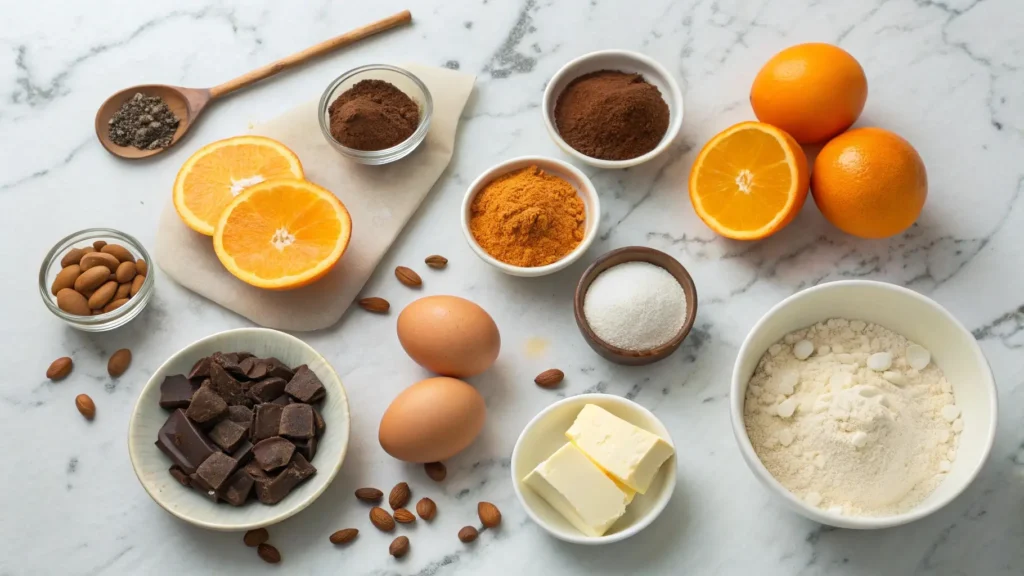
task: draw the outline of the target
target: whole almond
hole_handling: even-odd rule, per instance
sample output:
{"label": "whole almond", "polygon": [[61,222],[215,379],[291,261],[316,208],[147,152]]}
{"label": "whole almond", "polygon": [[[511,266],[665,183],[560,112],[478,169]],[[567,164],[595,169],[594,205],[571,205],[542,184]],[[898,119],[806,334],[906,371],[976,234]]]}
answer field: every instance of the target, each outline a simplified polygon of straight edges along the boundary
{"label": "whole almond", "polygon": [[419,287],[422,285],[422,281],[419,275],[411,269],[403,266],[398,266],[395,270],[395,275],[401,283],[409,287]]}
{"label": "whole almond", "polygon": [[117,279],[117,277],[116,272],[112,272],[108,277],[108,281],[116,281]]}
{"label": "whole almond", "polygon": [[130,364],[132,359],[132,355],[130,349],[119,349],[111,355],[107,365],[108,374],[113,377],[119,377],[126,371]]}
{"label": "whole almond", "polygon": [[100,252],[92,252],[83,256],[80,262],[80,265],[83,272],[95,267],[103,266],[107,269],[108,273],[113,273],[117,268],[120,262],[113,255]]}
{"label": "whole almond", "polygon": [[369,297],[358,300],[359,305],[364,309],[370,312],[383,314],[389,312],[390,305],[388,301],[382,298],[376,297]]}
{"label": "whole almond", "polygon": [[494,528],[501,524],[501,514],[498,508],[494,504],[487,502],[480,502],[478,505],[478,515],[483,525],[488,528]]}
{"label": "whole almond", "polygon": [[63,268],[56,276],[51,286],[51,293],[55,296],[61,289],[68,288],[72,288],[75,282],[82,272],[78,264],[73,264]]}
{"label": "whole almond", "polygon": [[247,547],[256,547],[267,542],[269,539],[269,532],[264,528],[260,528],[258,529],[250,530],[245,533],[243,537],[243,541]]}
{"label": "whole almond", "polygon": [[358,499],[367,502],[375,503],[380,502],[383,497],[383,492],[375,488],[366,487],[355,490],[355,495]]}
{"label": "whole almond", "polygon": [[281,562],[281,553],[273,546],[266,543],[262,543],[257,546],[257,552],[260,558],[268,563],[275,564]]}
{"label": "whole almond", "polygon": [[389,548],[389,553],[396,558],[400,558],[407,554],[410,547],[410,543],[408,537],[404,536],[400,536],[392,542]]}
{"label": "whole almond", "polygon": [[443,481],[446,477],[447,472],[445,465],[441,462],[432,462],[424,464],[425,473],[432,479],[437,482]]}
{"label": "whole almond", "polygon": [[429,267],[437,269],[441,269],[445,268],[448,262],[448,259],[442,256],[438,255],[431,255],[426,258],[425,262]]}
{"label": "whole almond", "polygon": [[458,536],[459,540],[464,543],[468,543],[472,542],[477,539],[478,535],[478,531],[475,527],[471,526],[466,526],[459,530]]}
{"label": "whole almond", "polygon": [[428,521],[433,519],[436,514],[436,504],[429,498],[424,497],[416,504],[416,510],[419,516],[424,520]]}
{"label": "whole almond", "polygon": [[332,544],[345,544],[350,542],[355,539],[358,534],[358,529],[352,528],[339,530],[330,535],[329,539]]}
{"label": "whole almond", "polygon": [[379,507],[373,507],[370,511],[369,516],[371,523],[377,528],[382,531],[389,532],[395,528],[395,522],[391,515],[387,513],[387,511]]}
{"label": "whole almond", "polygon": [[564,378],[564,373],[558,369],[549,369],[539,374],[535,379],[535,384],[543,388],[552,388],[558,385]]}
{"label": "whole almond", "polygon": [[145,283],[146,277],[145,275],[136,275],[132,281],[130,289],[130,296],[133,297],[141,290],[144,283]]}
{"label": "whole almond", "polygon": [[78,410],[86,419],[91,420],[94,418],[96,411],[95,405],[92,399],[86,394],[79,394],[75,399],[75,403]]}
{"label": "whole almond", "polygon": [[129,262],[121,262],[115,271],[117,283],[123,283],[130,282],[137,274],[135,262],[127,261]]}
{"label": "whole almond", "polygon": [[101,252],[112,255],[120,262],[133,262],[136,260],[129,250],[122,246],[117,244],[107,244],[101,248]]}
{"label": "whole almond", "polygon": [[58,381],[68,376],[72,370],[73,362],[70,357],[62,357],[53,361],[46,371],[46,377],[52,381]]}
{"label": "whole almond", "polygon": [[86,300],[85,296],[73,289],[66,288],[59,291],[56,297],[57,306],[66,313],[77,315],[90,315],[91,311]]}
{"label": "whole almond", "polygon": [[102,250],[103,247],[107,245],[107,242],[103,240],[97,240],[93,242],[92,246],[94,250],[98,252]]}
{"label": "whole almond", "polygon": [[404,508],[398,508],[394,513],[394,517],[395,521],[399,523],[406,524],[414,523],[416,519],[414,514],[408,510]]}
{"label": "whole almond", "polygon": [[389,495],[389,504],[393,510],[405,507],[410,498],[410,490],[409,485],[405,482],[401,482],[393,487]]}
{"label": "whole almond", "polygon": [[119,308],[125,304],[130,300],[127,298],[120,298],[112,301],[106,305],[102,308],[101,312],[104,313],[110,312]]}
{"label": "whole almond", "polygon": [[98,288],[95,291],[88,299],[88,304],[91,309],[101,309],[112,301],[118,287],[117,281],[108,281]]}
{"label": "whole almond", "polygon": [[91,248],[73,248],[61,259],[61,266],[66,267],[75,264],[79,264],[83,256],[87,254],[96,251]]}
{"label": "whole almond", "polygon": [[148,265],[144,259],[139,259],[135,262],[137,273],[144,276],[148,274]]}
{"label": "whole almond", "polygon": [[118,300],[123,298],[126,299],[130,297],[131,282],[127,282],[119,285],[114,297],[114,300]]}
{"label": "whole almond", "polygon": [[74,289],[79,292],[85,293],[87,291],[94,290],[107,281],[109,276],[109,272],[105,266],[97,266],[89,269],[83,269],[83,271],[77,278],[74,283]]}

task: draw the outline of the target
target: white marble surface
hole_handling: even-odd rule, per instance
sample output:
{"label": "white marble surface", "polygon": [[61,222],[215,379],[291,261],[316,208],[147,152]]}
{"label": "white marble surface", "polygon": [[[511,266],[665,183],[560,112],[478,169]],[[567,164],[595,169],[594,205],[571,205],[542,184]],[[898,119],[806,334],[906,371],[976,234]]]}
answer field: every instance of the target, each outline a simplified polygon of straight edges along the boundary
{"label": "white marble surface", "polygon": [[[94,111],[107,94],[130,84],[152,82],[205,87],[403,7],[397,0],[358,2],[80,2],[3,0],[0,45],[0,195],[5,267],[0,295],[3,371],[0,386],[4,481],[0,490],[0,574],[541,574],[1024,574],[1024,361],[1024,199],[1024,13],[1018,0],[770,1],[497,1],[411,3],[416,25],[360,45],[219,103],[177,149],[153,162],[122,163],[101,150],[92,131]],[[389,270],[439,252],[452,261],[445,272],[425,271],[425,293],[454,293],[476,300],[492,313],[502,330],[504,349],[495,368],[473,381],[486,397],[490,419],[479,441],[449,463],[449,480],[435,485],[419,469],[390,460],[375,441],[378,418],[397,391],[425,375],[399,349],[392,316],[382,318],[353,310],[333,330],[301,336],[327,356],[343,377],[354,405],[354,439],[343,471],[315,506],[270,531],[286,562],[277,568],[264,565],[237,535],[206,532],[174,520],[147,497],[132,473],[126,450],[126,423],[141,386],[165,357],[201,336],[248,323],[162,278],[147,313],[118,332],[91,336],[68,329],[41,306],[34,277],[43,254],[61,236],[92,225],[119,228],[152,245],[154,226],[180,164],[193,150],[318,95],[328,80],[356,64],[412,60],[475,72],[479,86],[465,113],[452,165],[364,290],[402,306],[417,296],[396,282]],[[1000,387],[1000,423],[995,449],[982,474],[964,495],[938,514],[908,527],[870,533],[825,529],[789,513],[760,486],[742,462],[731,435],[726,400],[732,361],[747,330],[774,302],[808,285],[848,277],[881,279],[907,285],[940,301],[975,332],[990,360]],[[808,40],[834,41],[855,54],[867,71],[871,92],[861,123],[888,126],[914,143],[927,164],[932,188],[919,225],[897,239],[869,242],[846,237],[827,225],[811,203],[788,230],[764,242],[743,245],[718,239],[698,221],[686,197],[686,178],[697,147],[724,126],[750,117],[748,86],[763,60],[786,45]],[[676,74],[685,92],[687,115],[679,144],[647,166],[623,172],[588,171],[601,192],[606,211],[600,237],[582,263],[552,277],[534,280],[501,276],[472,256],[457,225],[457,209],[467,182],[496,161],[526,153],[562,156],[544,132],[538,109],[545,81],[569,58],[609,46],[638,50],[657,58]],[[628,396],[653,410],[671,429],[679,446],[679,485],[666,514],[644,533],[603,549],[568,545],[550,538],[528,520],[514,498],[507,468],[515,437],[531,416],[559,396],[595,390]],[[696,328],[678,354],[648,369],[611,366],[590,352],[576,331],[569,302],[585,263],[607,250],[634,243],[670,251],[692,271],[702,302]],[[438,502],[437,521],[411,528],[412,553],[400,562],[386,555],[390,537],[373,530],[351,491],[365,484],[388,488],[401,479]],[[504,513],[504,525],[469,547],[456,540],[458,528],[473,521],[478,500],[494,501]],[[126,345],[135,353],[130,372],[113,382],[104,371],[107,354]],[[53,385],[42,376],[50,360],[71,354],[77,367],[69,380]],[[532,376],[554,365],[568,373],[564,388],[554,393],[535,388]],[[354,545],[338,551],[327,542],[329,532],[349,525],[362,531]],[[74,411],[73,397],[82,391],[94,396],[99,415],[88,424]]]}

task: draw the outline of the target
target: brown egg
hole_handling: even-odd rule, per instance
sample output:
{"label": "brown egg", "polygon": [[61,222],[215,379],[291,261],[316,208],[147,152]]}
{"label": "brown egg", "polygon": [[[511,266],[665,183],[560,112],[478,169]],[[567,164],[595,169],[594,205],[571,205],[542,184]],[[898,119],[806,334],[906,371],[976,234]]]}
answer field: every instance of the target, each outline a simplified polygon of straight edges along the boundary
{"label": "brown egg", "polygon": [[421,366],[437,374],[460,378],[470,377],[481,373],[489,368],[498,356],[500,348],[500,337],[497,326],[489,314],[478,305],[468,300],[453,296],[428,296],[412,302],[400,314],[397,323],[398,338],[408,355]]}
{"label": "brown egg", "polygon": [[476,389],[461,380],[445,377],[436,377],[421,381],[407,388],[398,395],[384,413],[379,428],[379,441],[383,449],[392,456],[402,461],[423,463],[447,460],[470,445],[482,429],[486,416],[486,408],[483,398]]}

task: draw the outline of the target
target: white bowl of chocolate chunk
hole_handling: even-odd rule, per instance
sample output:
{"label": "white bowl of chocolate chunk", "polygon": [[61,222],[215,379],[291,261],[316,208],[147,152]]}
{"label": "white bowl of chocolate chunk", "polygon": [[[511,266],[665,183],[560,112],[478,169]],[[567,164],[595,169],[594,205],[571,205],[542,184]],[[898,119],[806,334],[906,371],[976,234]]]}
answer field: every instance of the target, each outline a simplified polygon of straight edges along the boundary
{"label": "white bowl of chocolate chunk", "polygon": [[345,458],[350,434],[350,415],[347,394],[336,372],[318,352],[297,338],[271,329],[243,328],[218,333],[199,340],[171,356],[150,378],[137,400],[129,426],[129,451],[134,471],[148,494],[169,513],[194,525],[214,530],[241,531],[275,524],[303,510],[323,492],[336,475]]}

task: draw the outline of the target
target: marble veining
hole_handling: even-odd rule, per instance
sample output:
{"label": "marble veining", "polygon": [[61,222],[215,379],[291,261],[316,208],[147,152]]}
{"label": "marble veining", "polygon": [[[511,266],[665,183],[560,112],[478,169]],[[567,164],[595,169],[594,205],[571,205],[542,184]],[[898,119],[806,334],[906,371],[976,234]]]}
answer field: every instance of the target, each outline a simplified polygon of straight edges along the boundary
{"label": "marble veining", "polygon": [[[1024,575],[1024,352],[1024,206],[1024,13],[1018,0],[667,0],[571,2],[567,0],[379,2],[188,0],[173,3],[40,1],[5,4],[0,46],[0,219],[8,272],[0,283],[4,377],[0,379],[0,418],[8,435],[5,484],[0,493],[0,575],[249,574],[469,575],[502,574]],[[399,350],[392,315],[381,317],[353,310],[328,331],[299,335],[326,356],[345,381],[353,407],[353,438],[344,468],[315,506],[270,530],[285,564],[265,566],[236,534],[211,533],[180,523],[151,502],[131,472],[124,435],[131,409],[144,382],[169,355],[198,338],[249,323],[159,276],[154,297],[144,315],[116,332],[90,336],[65,327],[41,306],[34,277],[44,253],[61,237],[82,228],[107,225],[137,236],[148,248],[178,167],[195,149],[318,96],[331,79],[357,64],[413,61],[476,73],[478,85],[463,114],[452,163],[363,292],[388,298],[396,311],[420,295],[395,282],[390,270],[439,252],[451,260],[444,272],[422,268],[425,294],[451,293],[473,298],[493,314],[502,331],[503,351],[495,368],[473,380],[489,406],[488,424],[476,444],[449,462],[446,482],[432,483],[420,468],[393,461],[376,444],[378,418],[398,391],[426,375]],[[875,533],[824,528],[790,513],[758,484],[739,457],[728,421],[728,384],[736,351],[753,323],[778,300],[808,286],[844,278],[870,278],[906,285],[941,302],[973,332],[989,358],[1000,389],[1000,423],[991,460],[965,494],[939,513],[909,526]],[[885,241],[859,241],[834,230],[809,202],[794,224],[765,242],[739,243],[717,237],[696,218],[687,199],[686,180],[695,154],[714,132],[752,116],[746,96],[760,64],[784,46],[807,41],[833,41],[853,53],[867,70],[870,93],[860,125],[883,125],[912,141],[929,167],[929,199],[920,221],[906,233]],[[546,83],[566,60],[605,47],[638,50],[658,60],[677,76],[687,111],[679,139],[664,154],[644,166],[613,172],[584,167],[603,197],[603,222],[591,251],[580,263],[554,276],[529,280],[499,275],[477,259],[465,244],[456,218],[466,185],[490,165],[512,156],[538,154],[567,158],[546,135],[539,108]],[[536,528],[514,499],[508,460],[517,435],[532,416],[559,397],[597,391],[625,396],[647,406],[667,424],[679,448],[679,485],[664,515],[646,531],[625,542],[598,549],[563,544]],[[587,264],[605,251],[636,243],[671,252],[690,270],[700,295],[697,324],[679,352],[644,369],[610,365],[594,354],[578,334],[570,307],[575,282]],[[208,87],[355,26],[409,7],[416,25],[375,38],[215,104],[177,148],[151,162],[124,163],[106,154],[91,132],[96,108],[111,92],[138,82]],[[368,484],[386,490],[402,479],[438,503],[438,518],[399,530],[411,538],[411,553],[399,562],[386,554],[392,537],[375,531],[352,490]],[[477,501],[498,504],[505,522],[467,547],[455,537],[460,527],[476,523]],[[117,348],[131,347],[135,360],[118,380],[106,376],[106,357]],[[42,376],[53,358],[72,355],[76,368],[67,380],[53,384]],[[532,385],[534,375],[553,366],[567,373],[563,387],[547,392]],[[88,424],[74,411],[74,395],[84,392],[95,398],[97,418]],[[361,529],[356,543],[336,550],[326,537],[343,526]]]}

